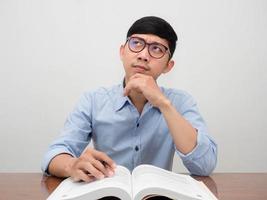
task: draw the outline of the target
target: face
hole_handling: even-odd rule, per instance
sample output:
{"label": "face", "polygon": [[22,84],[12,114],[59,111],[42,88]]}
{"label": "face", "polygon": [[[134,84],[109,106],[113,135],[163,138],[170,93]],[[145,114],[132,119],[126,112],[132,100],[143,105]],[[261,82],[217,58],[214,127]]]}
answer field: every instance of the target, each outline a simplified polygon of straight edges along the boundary
{"label": "face", "polygon": [[[142,51],[138,52],[137,53],[130,50],[128,45],[129,41],[128,40],[126,44],[121,46],[120,49],[120,56],[124,66],[126,83],[128,82],[129,78],[133,75],[137,73],[140,73],[152,76],[155,80],[163,73],[165,73],[169,72],[172,68],[174,64],[174,61],[169,59],[170,55],[168,52],[169,50],[160,58],[155,58],[153,57],[149,54],[148,45],[146,45],[144,49]],[[155,43],[161,44],[169,48],[167,40],[161,38],[155,35],[147,34],[134,34],[130,37],[137,37],[142,39],[148,44]]]}

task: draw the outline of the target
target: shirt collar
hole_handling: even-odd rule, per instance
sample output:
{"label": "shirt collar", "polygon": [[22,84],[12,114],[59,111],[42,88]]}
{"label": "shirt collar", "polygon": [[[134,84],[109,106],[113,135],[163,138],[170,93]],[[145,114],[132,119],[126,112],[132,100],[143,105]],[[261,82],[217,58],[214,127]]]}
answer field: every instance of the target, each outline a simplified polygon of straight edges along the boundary
{"label": "shirt collar", "polygon": [[[123,94],[125,85],[125,77],[122,82],[119,86],[119,90],[118,95],[115,102],[115,110],[116,112],[122,109],[125,105],[132,104],[132,103],[128,96],[124,96]],[[148,109],[153,108],[154,108],[160,112],[160,110],[156,107],[155,107],[148,102]],[[160,89],[163,93],[163,90],[160,86]]]}
{"label": "shirt collar", "polygon": [[125,85],[125,80],[124,78],[122,82],[119,86],[118,96],[117,97],[115,103],[115,110],[116,112],[120,110],[128,103],[130,103],[130,99],[126,96],[123,96],[123,93]]}

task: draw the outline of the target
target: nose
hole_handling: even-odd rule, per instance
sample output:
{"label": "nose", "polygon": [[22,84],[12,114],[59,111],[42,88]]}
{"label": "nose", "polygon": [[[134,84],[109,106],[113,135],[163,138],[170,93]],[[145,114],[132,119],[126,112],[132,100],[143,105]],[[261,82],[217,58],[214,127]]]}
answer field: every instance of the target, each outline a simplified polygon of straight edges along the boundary
{"label": "nose", "polygon": [[138,60],[146,62],[149,62],[150,58],[149,52],[148,51],[148,47],[146,44],[146,46],[142,51],[138,53],[137,58]]}

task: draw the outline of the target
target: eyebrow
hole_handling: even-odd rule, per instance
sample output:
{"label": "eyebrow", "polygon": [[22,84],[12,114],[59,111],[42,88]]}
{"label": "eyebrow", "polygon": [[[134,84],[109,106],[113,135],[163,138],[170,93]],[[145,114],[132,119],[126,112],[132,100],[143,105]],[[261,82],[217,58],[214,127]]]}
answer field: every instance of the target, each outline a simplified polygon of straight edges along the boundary
{"label": "eyebrow", "polygon": [[[141,37],[137,36],[132,36],[134,38],[137,38],[142,39],[148,44],[157,44],[162,45],[168,48],[169,50],[168,45],[169,44],[166,45],[160,42],[155,41],[151,42],[147,42],[147,40]],[[130,37],[128,38],[131,38],[131,35]]]}

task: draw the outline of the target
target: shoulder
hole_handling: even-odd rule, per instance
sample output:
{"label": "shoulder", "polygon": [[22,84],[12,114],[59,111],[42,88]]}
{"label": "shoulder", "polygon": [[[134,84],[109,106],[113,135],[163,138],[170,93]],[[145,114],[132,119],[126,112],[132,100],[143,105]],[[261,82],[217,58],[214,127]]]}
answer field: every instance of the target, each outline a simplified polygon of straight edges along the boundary
{"label": "shoulder", "polygon": [[119,83],[118,85],[114,85],[110,87],[100,87],[93,90],[88,90],[83,93],[81,97],[81,99],[83,99],[86,101],[95,102],[97,103],[109,101],[114,99],[119,95],[121,94],[121,87],[122,87]]}
{"label": "shoulder", "polygon": [[163,92],[165,96],[169,98],[170,100],[174,100],[179,102],[182,103],[184,102],[182,101],[186,101],[190,99],[193,99],[193,96],[188,92],[187,91],[178,89],[170,88],[161,87],[161,91]]}
{"label": "shoulder", "polygon": [[196,104],[196,102],[192,95],[188,92],[187,91],[178,89],[170,88],[161,87],[161,89],[163,93],[172,103],[176,108],[180,110],[186,107],[188,107],[192,106]]}

